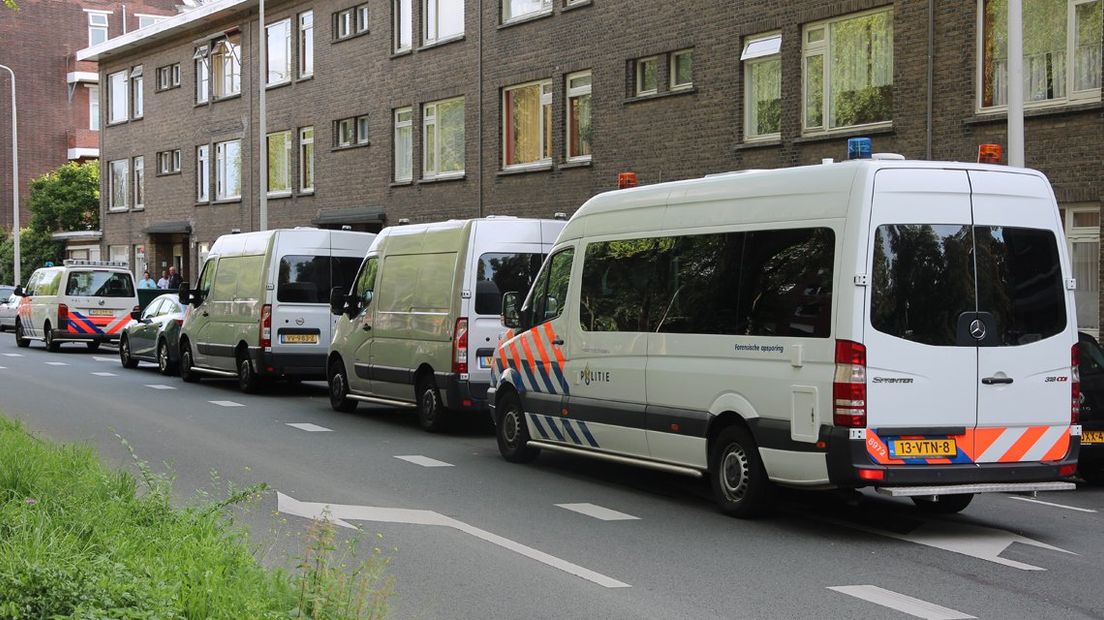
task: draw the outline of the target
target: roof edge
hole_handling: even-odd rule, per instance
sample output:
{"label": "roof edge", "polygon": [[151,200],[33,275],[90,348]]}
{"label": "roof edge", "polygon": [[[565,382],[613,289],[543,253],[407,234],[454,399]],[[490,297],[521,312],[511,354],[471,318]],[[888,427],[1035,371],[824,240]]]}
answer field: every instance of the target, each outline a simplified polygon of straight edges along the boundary
{"label": "roof edge", "polygon": [[92,61],[99,62],[140,48],[146,45],[169,39],[174,35],[201,20],[258,4],[258,0],[216,0],[141,29],[136,30],[108,40],[103,43],[76,51],[76,60],[81,61]]}

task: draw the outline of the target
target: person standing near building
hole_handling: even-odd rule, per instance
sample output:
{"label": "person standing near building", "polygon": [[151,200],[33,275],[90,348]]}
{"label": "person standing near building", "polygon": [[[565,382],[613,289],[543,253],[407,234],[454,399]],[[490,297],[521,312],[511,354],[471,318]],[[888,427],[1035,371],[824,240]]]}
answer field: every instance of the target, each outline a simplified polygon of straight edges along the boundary
{"label": "person standing near building", "polygon": [[138,288],[143,289],[149,289],[158,288],[157,284],[150,276],[149,271],[143,271],[143,278],[139,281]]}
{"label": "person standing near building", "polygon": [[170,266],[168,280],[168,289],[179,290],[182,281],[182,277],[178,272],[176,266]]}
{"label": "person standing near building", "polygon": [[168,270],[163,270],[161,278],[157,282],[157,288],[162,289],[167,289],[169,285],[169,274]]}

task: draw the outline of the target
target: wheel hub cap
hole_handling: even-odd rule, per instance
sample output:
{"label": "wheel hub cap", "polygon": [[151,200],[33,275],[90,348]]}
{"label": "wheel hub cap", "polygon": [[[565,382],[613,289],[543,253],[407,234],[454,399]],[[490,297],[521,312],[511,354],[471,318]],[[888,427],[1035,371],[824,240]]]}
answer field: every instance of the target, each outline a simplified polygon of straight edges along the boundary
{"label": "wheel hub cap", "polygon": [[725,454],[722,461],[721,476],[721,483],[725,494],[729,499],[739,501],[747,491],[748,481],[748,462],[747,457],[743,449],[737,446],[732,446]]}

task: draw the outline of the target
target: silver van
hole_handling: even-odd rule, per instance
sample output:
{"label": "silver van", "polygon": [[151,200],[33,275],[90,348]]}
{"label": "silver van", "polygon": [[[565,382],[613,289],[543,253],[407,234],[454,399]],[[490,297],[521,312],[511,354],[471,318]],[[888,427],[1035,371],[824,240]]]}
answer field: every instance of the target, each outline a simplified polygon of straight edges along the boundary
{"label": "silver van", "polygon": [[221,236],[213,245],[194,289],[182,284],[179,301],[187,306],[180,336],[180,374],[185,382],[195,382],[203,375],[237,378],[242,391],[254,392],[264,379],[323,379],[333,321],[326,309],[330,288],[349,286],[375,234],[303,228]]}

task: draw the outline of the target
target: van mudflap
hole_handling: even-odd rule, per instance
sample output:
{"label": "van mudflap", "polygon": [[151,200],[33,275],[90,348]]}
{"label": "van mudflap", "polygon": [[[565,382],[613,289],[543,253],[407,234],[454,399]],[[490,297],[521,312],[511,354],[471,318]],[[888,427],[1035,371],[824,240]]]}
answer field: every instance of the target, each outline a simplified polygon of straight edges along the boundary
{"label": "van mudflap", "polygon": [[1046,482],[1014,483],[989,483],[950,485],[916,486],[898,487],[874,487],[878,493],[894,497],[929,497],[945,495],[991,493],[1029,493],[1076,490],[1076,483],[1064,481],[1048,481]]}

